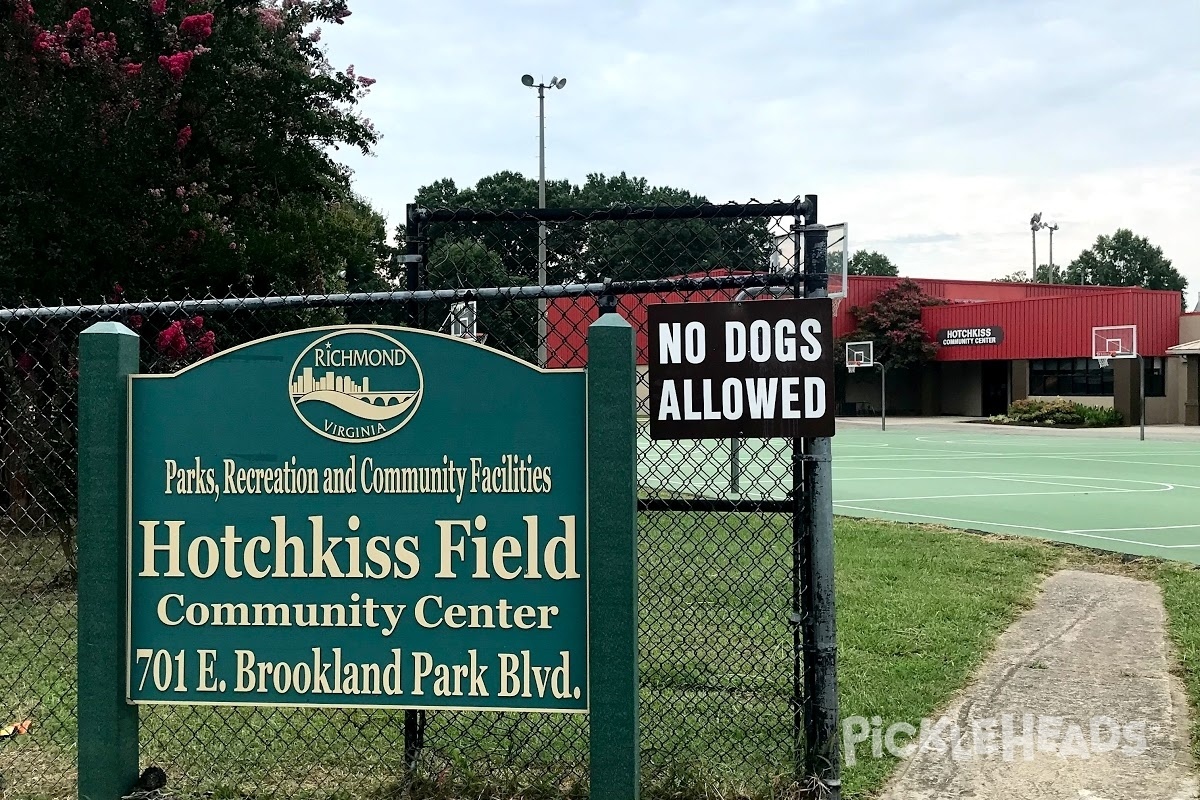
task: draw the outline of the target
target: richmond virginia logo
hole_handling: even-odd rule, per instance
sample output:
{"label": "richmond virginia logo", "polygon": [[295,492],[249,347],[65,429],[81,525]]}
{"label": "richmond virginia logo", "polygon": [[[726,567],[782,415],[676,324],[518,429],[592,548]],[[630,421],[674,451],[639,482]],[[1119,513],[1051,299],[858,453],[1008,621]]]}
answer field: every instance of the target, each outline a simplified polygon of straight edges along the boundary
{"label": "richmond virginia logo", "polygon": [[388,333],[368,330],[337,331],[319,339],[303,351],[293,366],[289,378],[289,390],[292,406],[307,426],[324,437],[341,442],[365,442],[384,438],[407,424],[416,412],[423,394],[423,373],[412,353]]}

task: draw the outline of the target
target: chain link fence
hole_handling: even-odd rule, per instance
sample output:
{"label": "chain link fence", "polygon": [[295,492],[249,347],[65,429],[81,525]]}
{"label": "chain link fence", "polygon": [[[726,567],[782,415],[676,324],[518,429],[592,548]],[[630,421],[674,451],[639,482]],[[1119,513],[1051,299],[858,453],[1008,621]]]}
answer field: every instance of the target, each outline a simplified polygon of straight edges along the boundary
{"label": "chain link fence", "polygon": [[[164,373],[246,341],[286,330],[328,324],[414,325],[469,338],[552,369],[586,364],[586,326],[602,312],[616,309],[643,329],[647,304],[761,297],[798,291],[795,202],[678,208],[526,211],[430,210],[411,207],[393,289],[383,292],[314,296],[199,299],[0,311],[0,727],[30,720],[28,731],[0,740],[0,798],[74,797],[76,742],[76,618],[75,575],[77,339],[80,331],[100,319],[118,319],[142,335],[142,370]],[[793,454],[791,441],[650,442],[643,421],[639,438],[640,647],[643,784],[650,797],[774,797],[791,793],[801,760],[800,558],[792,516]],[[142,763],[167,772],[167,792],[177,797],[575,797],[587,794],[587,717],[555,714],[148,706],[141,710]],[[639,366],[639,410],[645,416],[648,380]],[[645,329],[638,332],[639,364],[645,364]],[[214,403],[212,425],[220,425],[220,408]]]}

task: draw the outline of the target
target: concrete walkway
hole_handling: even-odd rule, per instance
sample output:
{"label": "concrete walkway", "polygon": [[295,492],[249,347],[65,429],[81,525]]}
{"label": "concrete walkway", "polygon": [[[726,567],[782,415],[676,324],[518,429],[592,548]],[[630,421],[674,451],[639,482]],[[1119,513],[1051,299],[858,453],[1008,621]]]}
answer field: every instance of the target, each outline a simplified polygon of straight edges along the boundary
{"label": "concrete walkway", "polygon": [[1172,674],[1160,591],[1154,584],[1125,577],[1065,570],[1048,578],[1035,605],[1000,637],[996,648],[972,683],[928,730],[923,743],[919,735],[912,738],[916,752],[902,763],[882,797],[888,800],[1063,798],[1095,800],[1180,800],[1197,797],[1197,782],[1189,766],[1187,702],[1180,683]]}

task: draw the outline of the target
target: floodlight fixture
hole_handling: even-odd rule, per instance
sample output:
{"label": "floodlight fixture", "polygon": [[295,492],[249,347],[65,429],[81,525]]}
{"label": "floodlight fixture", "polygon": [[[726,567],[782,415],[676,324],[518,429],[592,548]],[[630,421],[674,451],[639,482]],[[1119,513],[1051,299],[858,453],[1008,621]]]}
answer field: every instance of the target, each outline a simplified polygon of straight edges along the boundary
{"label": "floodlight fixture", "polygon": [[[546,206],[545,166],[545,113],[544,106],[546,89],[562,89],[566,84],[566,79],[553,76],[548,84],[535,81],[531,74],[524,74],[521,79],[524,86],[538,89],[539,153],[538,201],[538,208],[543,210]],[[538,298],[538,338],[539,342],[538,365],[544,367],[547,362],[547,328],[546,297]],[[544,287],[547,283],[547,257],[546,250],[547,228],[545,221],[540,221],[538,227],[538,285]]]}

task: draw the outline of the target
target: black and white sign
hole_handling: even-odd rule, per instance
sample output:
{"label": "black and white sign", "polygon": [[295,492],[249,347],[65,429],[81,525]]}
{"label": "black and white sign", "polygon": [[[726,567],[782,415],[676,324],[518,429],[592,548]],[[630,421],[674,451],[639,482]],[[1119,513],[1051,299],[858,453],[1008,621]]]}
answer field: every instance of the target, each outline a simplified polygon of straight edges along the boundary
{"label": "black and white sign", "polygon": [[998,326],[958,329],[943,329],[938,331],[937,340],[940,346],[983,345],[992,345],[1001,344],[1004,338],[1003,329]]}
{"label": "black and white sign", "polygon": [[831,301],[827,299],[786,299],[737,302],[677,303],[653,305],[648,308],[649,340],[650,431],[651,439],[688,439],[750,437],[825,437],[834,435],[834,362]]}

